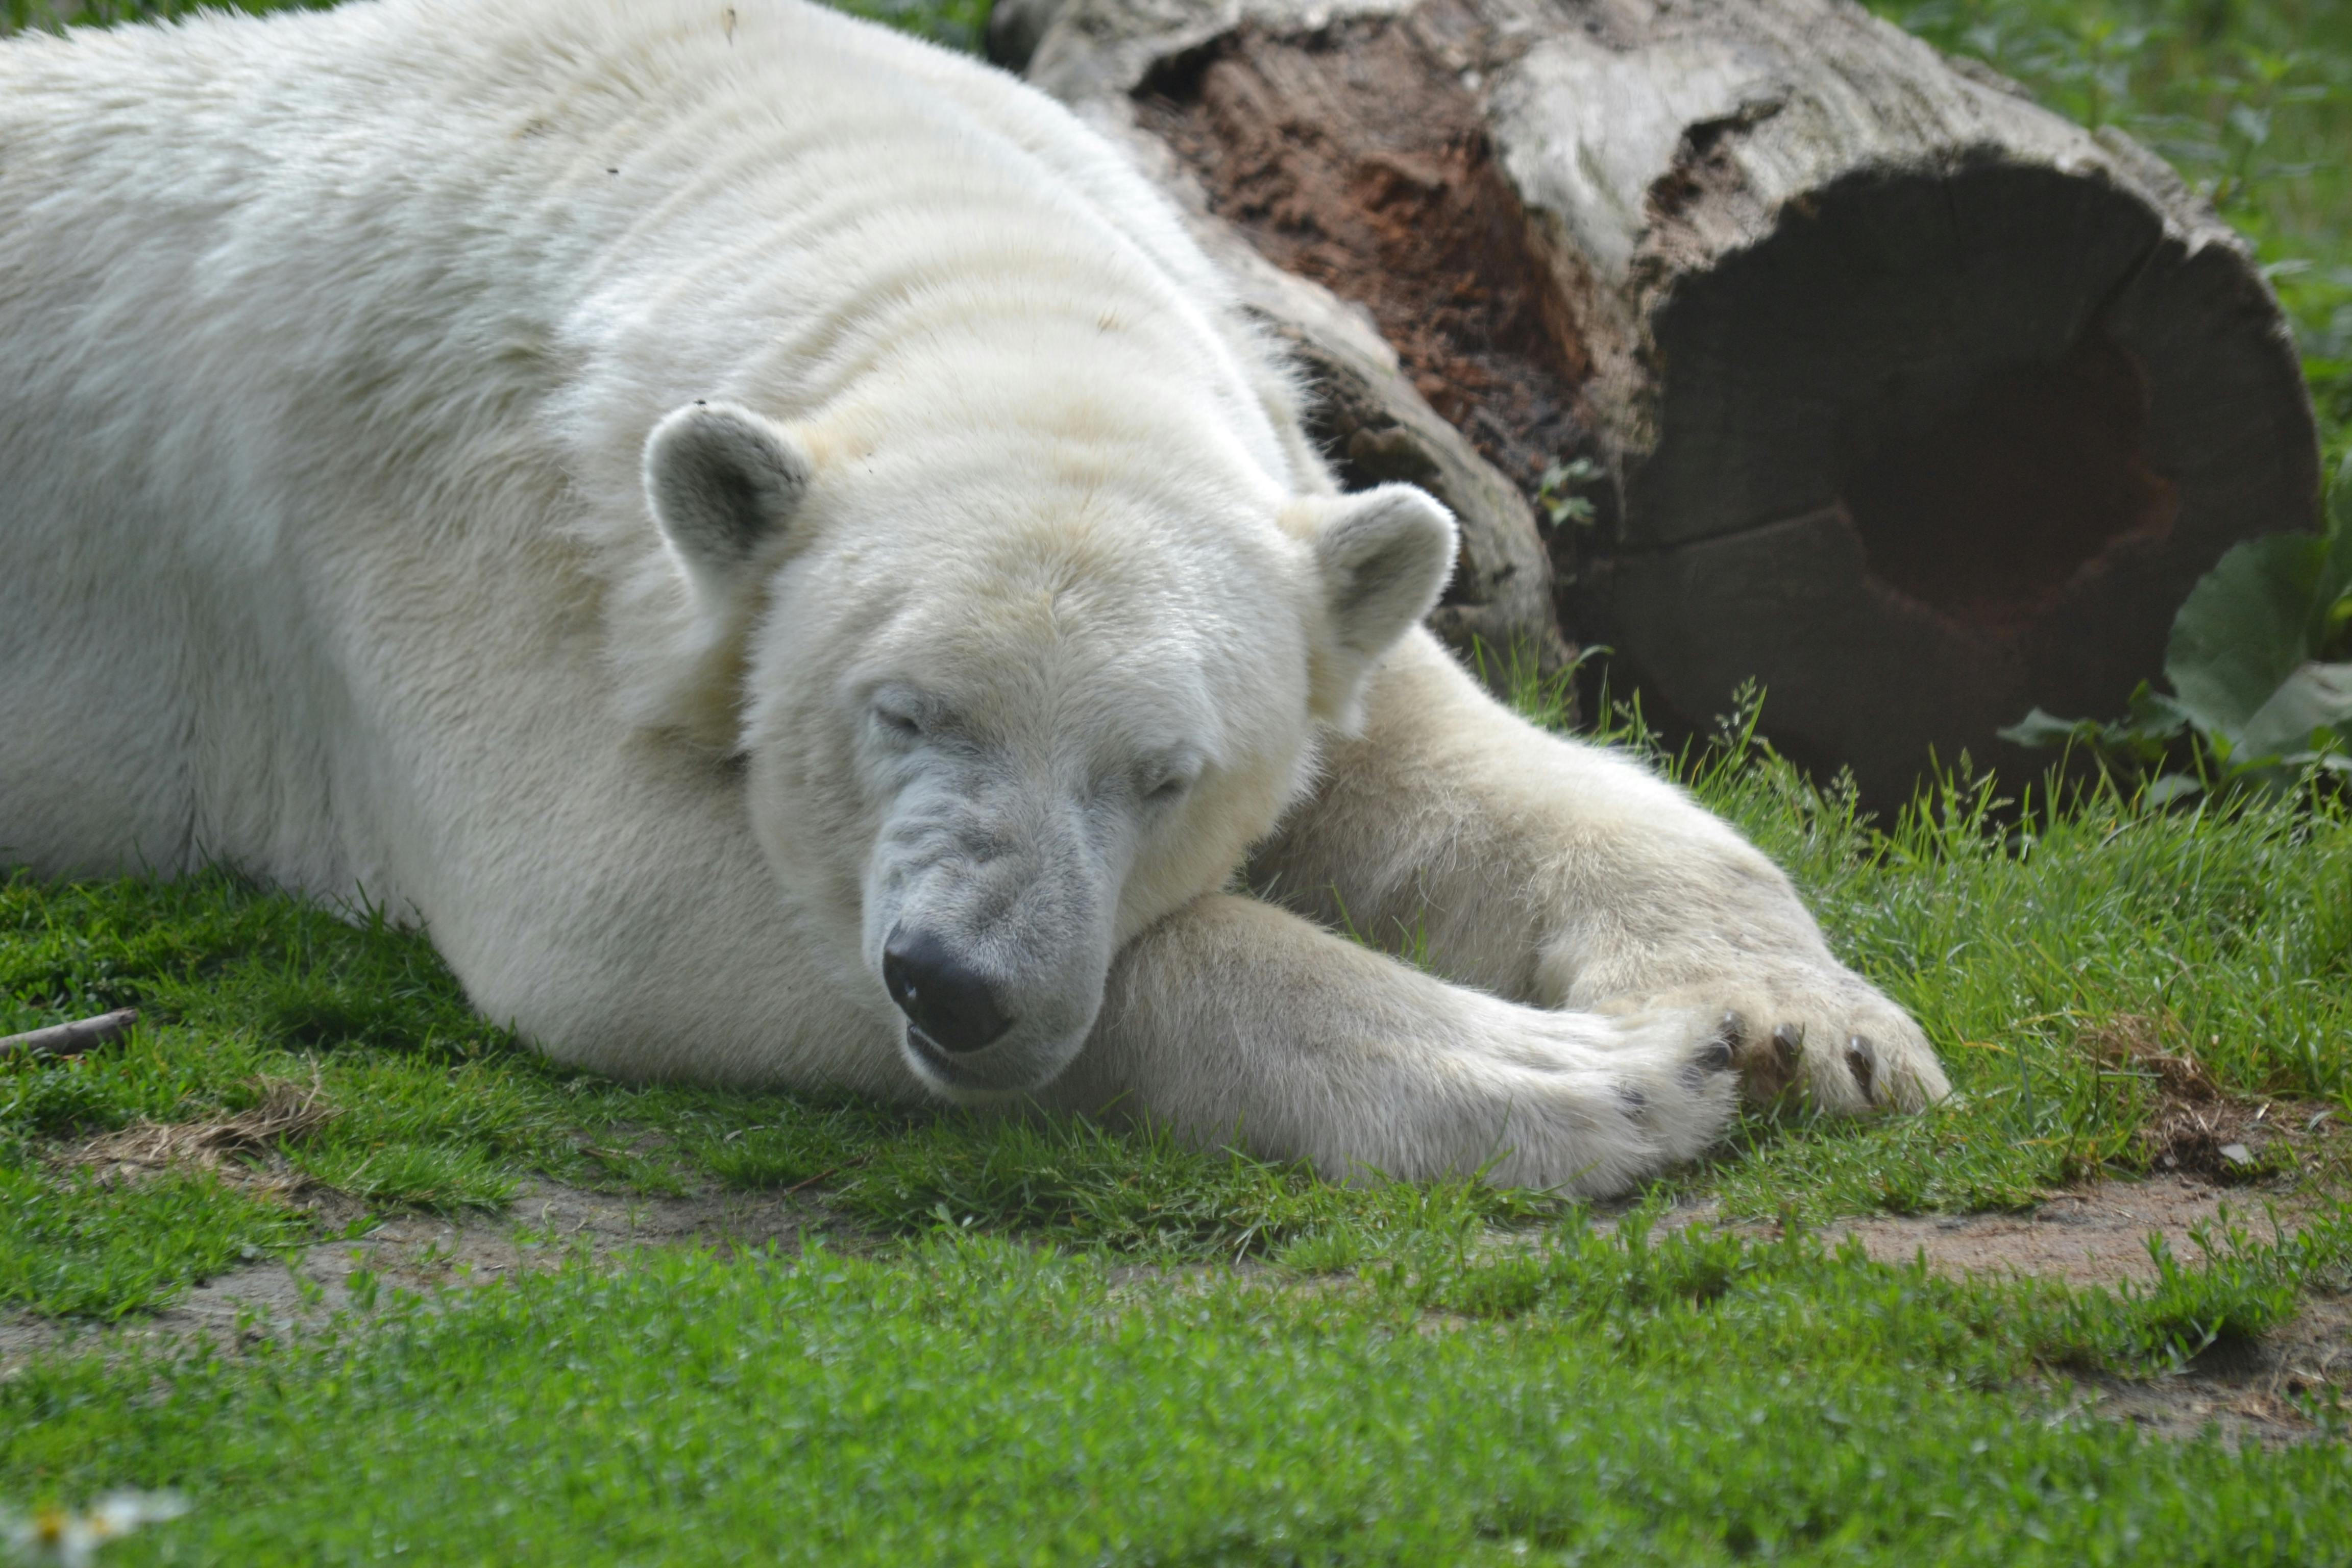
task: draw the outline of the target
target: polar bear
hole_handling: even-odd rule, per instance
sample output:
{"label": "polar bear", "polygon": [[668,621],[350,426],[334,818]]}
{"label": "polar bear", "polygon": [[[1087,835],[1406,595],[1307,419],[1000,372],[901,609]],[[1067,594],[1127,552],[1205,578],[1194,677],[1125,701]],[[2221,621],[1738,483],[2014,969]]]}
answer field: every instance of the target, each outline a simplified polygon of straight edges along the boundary
{"label": "polar bear", "polygon": [[[1293,389],[1160,196],[1055,103],[978,64],[795,0],[361,0],[334,11],[13,40],[0,55],[0,856],[47,877],[227,865],[321,900],[365,900],[422,922],[477,1005],[556,1058],[612,1074],[1018,1103],[1139,1118],[1344,1176],[1467,1173],[1591,1194],[1617,1192],[1708,1147],[1748,1088],[1843,1110],[1923,1105],[1946,1081],[1913,1020],[1835,960],[1783,875],[1725,824],[1624,755],[1538,731],[1495,703],[1419,628],[1454,560],[1452,520],[1410,487],[1341,496],[1301,434]],[[1360,932],[1413,933],[1421,968],[1334,933],[1343,915]]]}

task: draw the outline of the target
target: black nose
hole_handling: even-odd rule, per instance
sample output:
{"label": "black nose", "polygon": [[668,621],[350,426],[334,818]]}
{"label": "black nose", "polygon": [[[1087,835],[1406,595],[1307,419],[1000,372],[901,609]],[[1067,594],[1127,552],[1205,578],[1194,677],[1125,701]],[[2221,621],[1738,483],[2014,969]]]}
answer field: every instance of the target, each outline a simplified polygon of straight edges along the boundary
{"label": "black nose", "polygon": [[959,1053],[975,1052],[992,1044],[1010,1027],[985,981],[929,932],[908,933],[901,927],[886,942],[882,974],[892,1000],[923,1036],[944,1051]]}

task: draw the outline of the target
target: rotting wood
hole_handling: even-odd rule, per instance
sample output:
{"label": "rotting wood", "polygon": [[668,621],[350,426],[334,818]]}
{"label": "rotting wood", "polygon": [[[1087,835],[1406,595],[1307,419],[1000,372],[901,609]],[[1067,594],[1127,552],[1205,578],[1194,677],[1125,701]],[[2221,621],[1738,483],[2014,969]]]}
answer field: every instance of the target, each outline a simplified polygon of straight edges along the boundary
{"label": "rotting wood", "polygon": [[14,1055],[75,1056],[126,1036],[140,1017],[138,1009],[126,1007],[89,1018],[0,1037],[0,1058]]}
{"label": "rotting wood", "polygon": [[2172,614],[2194,581],[2238,539],[2316,521],[2317,441],[2291,336],[2248,248],[2162,163],[2119,134],[2074,127],[1983,68],[1955,61],[1842,0],[1019,0],[1030,79],[1113,134],[1160,146],[1161,180],[1276,262],[1364,307],[1420,391],[1524,494],[1548,462],[1591,450],[1610,473],[1593,528],[1555,528],[1547,541],[1570,633],[1612,646],[1658,715],[1703,727],[1750,678],[1768,688],[1765,730],[1817,773],[1849,764],[1873,804],[1906,800],[1931,751],[2030,776],[2047,763],[1993,738],[2029,709],[2106,713],[2158,668]]}
{"label": "rotting wood", "polygon": [[[1520,451],[1494,438],[1501,426],[1474,426],[1441,415],[1431,401],[1447,397],[1445,384],[1392,347],[1393,322],[1323,289],[1310,271],[1275,265],[1241,231],[1211,211],[1211,192],[1170,146],[1135,121],[1123,98],[1088,109],[1089,118],[1175,198],[1202,246],[1223,264],[1247,312],[1286,348],[1308,391],[1307,427],[1342,484],[1349,489],[1397,479],[1421,484],[1454,511],[1461,529],[1456,571],[1429,624],[1443,640],[1500,684],[1514,665],[1547,677],[1566,668],[1574,654],[1559,631],[1552,563],[1531,498],[1535,486],[1496,467]],[[1050,0],[1020,5],[1000,0],[992,26],[992,48],[1017,59],[1029,37],[1054,15]],[[1570,427],[1563,449],[1580,451],[1582,436]],[[1570,426],[1557,402],[1555,424]]]}

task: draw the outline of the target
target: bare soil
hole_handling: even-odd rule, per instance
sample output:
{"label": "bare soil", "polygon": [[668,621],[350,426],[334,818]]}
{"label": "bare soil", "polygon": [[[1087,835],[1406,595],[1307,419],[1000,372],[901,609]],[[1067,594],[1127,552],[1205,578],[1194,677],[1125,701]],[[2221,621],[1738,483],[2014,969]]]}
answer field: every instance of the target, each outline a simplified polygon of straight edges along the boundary
{"label": "bare soil", "polygon": [[2158,1276],[2148,1240],[2160,1236],[2179,1261],[2192,1262],[2200,1255],[2191,1233],[2207,1226],[2217,1237],[2227,1225],[2267,1239],[2273,1213],[2288,1230],[2307,1206],[2290,1193],[2215,1184],[2199,1178],[2169,1175],[2141,1182],[2105,1184],[2055,1195],[2031,1211],[2015,1214],[1882,1215],[1840,1221],[1821,1232],[1832,1244],[1853,1237],[1873,1258],[1906,1263],[1923,1253],[1931,1268],[1951,1274],[2008,1273],[2052,1277],[2079,1285],[2152,1282]]}
{"label": "bare soil", "polygon": [[2100,1379],[2072,1384],[2070,1391],[2082,1406],[2101,1416],[2130,1422],[2158,1436],[2180,1439],[2214,1428],[2228,1441],[2274,1447],[2312,1439],[2319,1431],[2303,1402],[2332,1403],[2339,1412],[2352,1407],[2352,1297],[2332,1296],[2311,1299],[2295,1320],[2258,1342],[2218,1343],[2175,1374],[2147,1381]]}
{"label": "bare soil", "polygon": [[[34,1356],[77,1341],[121,1351],[205,1337],[224,1347],[326,1325],[337,1313],[365,1306],[369,1291],[465,1289],[555,1266],[574,1256],[609,1261],[638,1248],[696,1246],[729,1252],[770,1248],[793,1256],[810,1231],[855,1245],[814,1194],[708,1193],[675,1198],[603,1194],[545,1181],[531,1184],[504,1213],[396,1214],[357,1238],[314,1244],[293,1259],[250,1263],[188,1289],[172,1308],[101,1328],[14,1313],[0,1314],[0,1379],[11,1375]],[[2274,1220],[2291,1229],[2311,1203],[2287,1188],[2219,1184],[2193,1175],[2171,1174],[2143,1182],[2102,1184],[2055,1196],[2028,1213],[1843,1219],[1821,1232],[1832,1245],[1853,1237],[1875,1259],[1905,1263],[1923,1255],[1930,1268],[1951,1274],[2015,1273],[2105,1286],[2156,1279],[2147,1239],[2158,1235],[2185,1263],[2200,1256],[2193,1232],[2231,1225],[2264,1237]],[[2297,1401],[2352,1398],[2352,1297],[2313,1297],[2296,1320],[2258,1343],[2217,1345],[2175,1374],[2147,1381],[2050,1378],[2050,1389],[2077,1407],[2177,1437],[2214,1426],[2228,1439],[2272,1446],[2310,1439],[2321,1430]],[[363,1211],[341,1195],[311,1188],[307,1202],[326,1229],[351,1223]],[[1670,1215],[1669,1226],[1718,1223],[1716,1205],[1701,1202]],[[1164,1279],[1168,1270],[1139,1267],[1124,1273]],[[1738,1227],[1771,1235],[1769,1224]]]}
{"label": "bare soil", "polygon": [[[1919,1217],[1883,1216],[1843,1222],[1826,1232],[1832,1237],[1856,1237],[1874,1258],[1902,1262],[1924,1253],[1932,1268],[1953,1273],[2010,1273],[2051,1276],[2079,1284],[2149,1283],[2157,1275],[2148,1238],[2160,1235],[2176,1258],[2191,1263],[2200,1256],[2193,1232],[2234,1226],[2259,1238],[2268,1235],[2273,1220],[2290,1229],[2309,1205],[2294,1194],[2213,1184],[2194,1175],[2168,1175],[2139,1183],[2109,1184],[2058,1195],[2028,1214]],[[2297,1400],[2344,1401],[2352,1392],[2352,1297],[2314,1296],[2294,1320],[2256,1342],[2218,1342],[2175,1373],[2147,1380],[2072,1379],[2063,1386],[2078,1407],[2177,1439],[2213,1427],[2227,1440],[2273,1446],[2309,1439],[2320,1430]]]}
{"label": "bare soil", "polygon": [[[601,1261],[644,1247],[698,1246],[727,1252],[773,1247],[786,1255],[797,1254],[804,1232],[838,1228],[816,1204],[790,1194],[709,1193],[678,1198],[602,1194],[542,1180],[525,1187],[505,1213],[395,1214],[355,1239],[323,1242],[306,1248],[290,1263],[275,1258],[238,1268],[188,1289],[171,1308],[101,1329],[17,1313],[0,1314],[0,1377],[10,1375],[31,1357],[73,1339],[97,1336],[112,1348],[207,1337],[222,1346],[321,1324],[361,1303],[352,1278],[364,1269],[374,1290],[428,1291],[478,1287],[528,1271],[551,1269],[576,1254]],[[363,1211],[350,1200],[312,1188],[311,1208],[324,1228],[347,1225]]]}
{"label": "bare soil", "polygon": [[[2259,1239],[2270,1237],[2273,1221],[2289,1230],[2314,1206],[2308,1197],[2284,1187],[2222,1184],[2176,1173],[2140,1182],[2104,1183],[2053,1196],[2032,1211],[2011,1214],[1884,1215],[1842,1220],[1820,1232],[1833,1246],[1852,1237],[1877,1261],[1904,1264],[1924,1256],[1930,1268],[1951,1275],[2007,1274],[2052,1277],[2077,1285],[2152,1284],[2158,1274],[2148,1241],[2160,1236],[2177,1260],[2192,1265],[2200,1256],[2195,1234],[2234,1226]],[[2172,1437],[2190,1436],[2211,1426],[2228,1440],[2273,1446],[2310,1439],[2321,1431],[2297,1400],[2352,1401],[2352,1296],[2309,1297],[2296,1319],[2255,1343],[2217,1343],[2174,1374],[2142,1380],[2051,1376],[2050,1386],[2079,1408]],[[1699,1205],[1673,1215],[1676,1224],[1706,1223],[1714,1217],[1712,1205]]]}

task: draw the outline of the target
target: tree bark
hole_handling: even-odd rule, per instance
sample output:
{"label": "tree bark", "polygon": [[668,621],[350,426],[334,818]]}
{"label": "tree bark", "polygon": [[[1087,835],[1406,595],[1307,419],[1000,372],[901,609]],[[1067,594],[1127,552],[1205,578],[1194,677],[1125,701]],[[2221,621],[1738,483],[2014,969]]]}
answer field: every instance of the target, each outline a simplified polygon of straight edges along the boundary
{"label": "tree bark", "polygon": [[1587,455],[1602,469],[1590,527],[1563,522],[1544,542],[1570,629],[1616,649],[1615,668],[1672,720],[1702,726],[1750,679],[1766,688],[1765,730],[1817,772],[1850,766],[1873,804],[1907,800],[1932,753],[2029,773],[2044,763],[1993,737],[2031,709],[2104,714],[2159,669],[2172,615],[2197,578],[2239,539],[2316,522],[2318,442],[2290,334],[2249,250],[2164,164],[2120,135],[2080,129],[1841,0],[1001,0],[1004,52],[1035,40],[1028,75],[1106,131],[1157,143],[1156,169],[1200,216],[1237,229],[1258,255],[1364,308],[1396,351],[1413,389],[1528,499],[1562,461]]}

